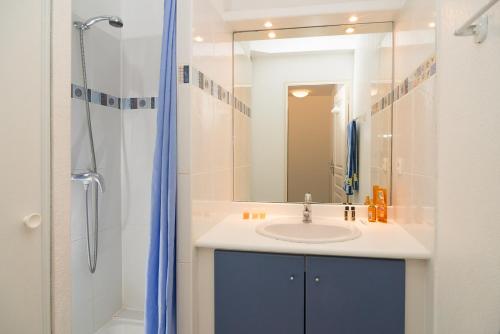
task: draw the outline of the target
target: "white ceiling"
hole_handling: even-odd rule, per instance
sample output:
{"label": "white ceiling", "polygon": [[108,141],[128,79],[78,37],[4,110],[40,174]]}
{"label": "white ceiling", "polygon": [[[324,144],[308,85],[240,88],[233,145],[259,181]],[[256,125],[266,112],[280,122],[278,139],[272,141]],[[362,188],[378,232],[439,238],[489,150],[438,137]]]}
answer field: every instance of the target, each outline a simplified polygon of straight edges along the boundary
{"label": "white ceiling", "polygon": [[401,6],[404,1],[400,0],[324,0],[251,0],[253,1],[245,0],[226,0],[224,5],[225,11],[262,10],[272,8],[282,8],[305,7],[321,5],[332,6],[332,5],[343,6],[343,8],[365,7],[376,8],[385,8],[397,6]]}
{"label": "white ceiling", "polygon": [[271,20],[274,28],[323,25],[347,24],[349,16],[356,14],[359,18],[359,22],[374,22],[393,21],[398,11],[403,7],[406,0],[225,0],[222,16],[227,23],[236,31],[262,29],[264,21]]}

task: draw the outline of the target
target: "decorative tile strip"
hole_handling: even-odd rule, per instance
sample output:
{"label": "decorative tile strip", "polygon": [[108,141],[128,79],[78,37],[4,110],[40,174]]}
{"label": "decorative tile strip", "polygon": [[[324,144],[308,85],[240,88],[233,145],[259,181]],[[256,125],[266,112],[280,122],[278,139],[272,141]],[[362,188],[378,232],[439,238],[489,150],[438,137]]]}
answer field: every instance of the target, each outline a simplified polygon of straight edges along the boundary
{"label": "decorative tile strip", "polygon": [[436,59],[435,55],[433,55],[416,69],[412,74],[400,83],[395,86],[394,90],[385,96],[380,100],[372,106],[372,115],[384,109],[392,104],[406,95],[411,91],[430,78],[435,74],[437,70],[436,63]]}
{"label": "decorative tile strip", "polygon": [[[156,109],[157,99],[156,97],[121,98],[101,92],[95,91],[89,88],[87,95],[90,102],[98,105],[105,106],[120,110],[148,109]],[[84,88],[81,86],[72,83],[71,88],[71,97],[77,99],[84,100]]]}
{"label": "decorative tile strip", "polygon": [[251,108],[235,97],[233,97],[233,94],[220,85],[215,82],[204,73],[189,65],[181,65],[178,70],[178,79],[180,84],[190,84],[200,89],[206,93],[226,104],[231,106],[236,110],[249,117],[251,117]]}

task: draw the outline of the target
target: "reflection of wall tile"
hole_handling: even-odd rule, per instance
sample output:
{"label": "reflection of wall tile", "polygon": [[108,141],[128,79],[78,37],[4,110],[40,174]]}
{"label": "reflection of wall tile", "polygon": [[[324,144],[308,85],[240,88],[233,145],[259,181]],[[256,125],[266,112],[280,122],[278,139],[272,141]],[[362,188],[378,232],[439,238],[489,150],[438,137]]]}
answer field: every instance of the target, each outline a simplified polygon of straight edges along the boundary
{"label": "reflection of wall tile", "polygon": [[179,83],[185,84],[189,83],[222,102],[232,106],[236,110],[249,117],[251,116],[251,108],[242,101],[237,98],[222,86],[210,78],[204,73],[193,67],[188,65],[179,66]]}
{"label": "reflection of wall tile", "polygon": [[391,154],[391,142],[392,138],[391,133],[391,128],[392,121],[391,117],[392,113],[391,107],[386,107],[384,110],[372,115],[371,144],[371,171],[372,185],[378,185],[390,190],[390,178],[391,172],[390,168]]}

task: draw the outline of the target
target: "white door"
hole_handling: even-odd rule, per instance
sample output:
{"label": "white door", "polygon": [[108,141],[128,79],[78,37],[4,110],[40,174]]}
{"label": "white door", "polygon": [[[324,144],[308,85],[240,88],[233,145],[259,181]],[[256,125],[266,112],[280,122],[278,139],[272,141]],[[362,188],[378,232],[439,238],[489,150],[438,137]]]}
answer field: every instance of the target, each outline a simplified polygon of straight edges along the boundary
{"label": "white door", "polygon": [[[0,172],[0,333],[11,334],[35,334],[48,333],[50,327],[49,268],[50,243],[49,236],[49,171],[50,73],[50,9],[48,0],[1,0],[0,6]],[[32,215],[28,224],[23,223],[23,218]]]}
{"label": "white door", "polygon": [[[287,202],[303,202],[305,193],[311,193],[315,202],[324,203],[330,203],[330,164],[332,160],[332,146],[333,116],[331,112],[332,106],[332,97],[331,92],[335,89],[333,85],[309,85],[310,95],[304,98],[298,98],[288,93],[288,127],[287,142],[288,146],[287,159]],[[289,86],[289,92],[298,86]]]}
{"label": "white door", "polygon": [[345,85],[339,88],[334,98],[336,110],[334,114],[334,157],[333,161],[334,169],[334,181],[332,186],[334,203],[343,203],[347,202],[347,197],[343,189],[346,164],[346,144],[347,146],[346,137],[346,130],[349,118],[349,102],[348,87]]}

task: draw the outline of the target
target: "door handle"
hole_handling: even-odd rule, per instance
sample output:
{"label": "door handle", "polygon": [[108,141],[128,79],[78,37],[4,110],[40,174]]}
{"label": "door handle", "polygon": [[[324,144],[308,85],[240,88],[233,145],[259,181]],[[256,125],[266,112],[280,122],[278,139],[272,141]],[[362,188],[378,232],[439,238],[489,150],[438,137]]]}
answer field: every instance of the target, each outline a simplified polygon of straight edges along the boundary
{"label": "door handle", "polygon": [[23,222],[26,227],[32,230],[36,229],[40,226],[42,222],[42,218],[40,214],[38,213],[33,213],[29,215],[28,215],[23,218]]}

